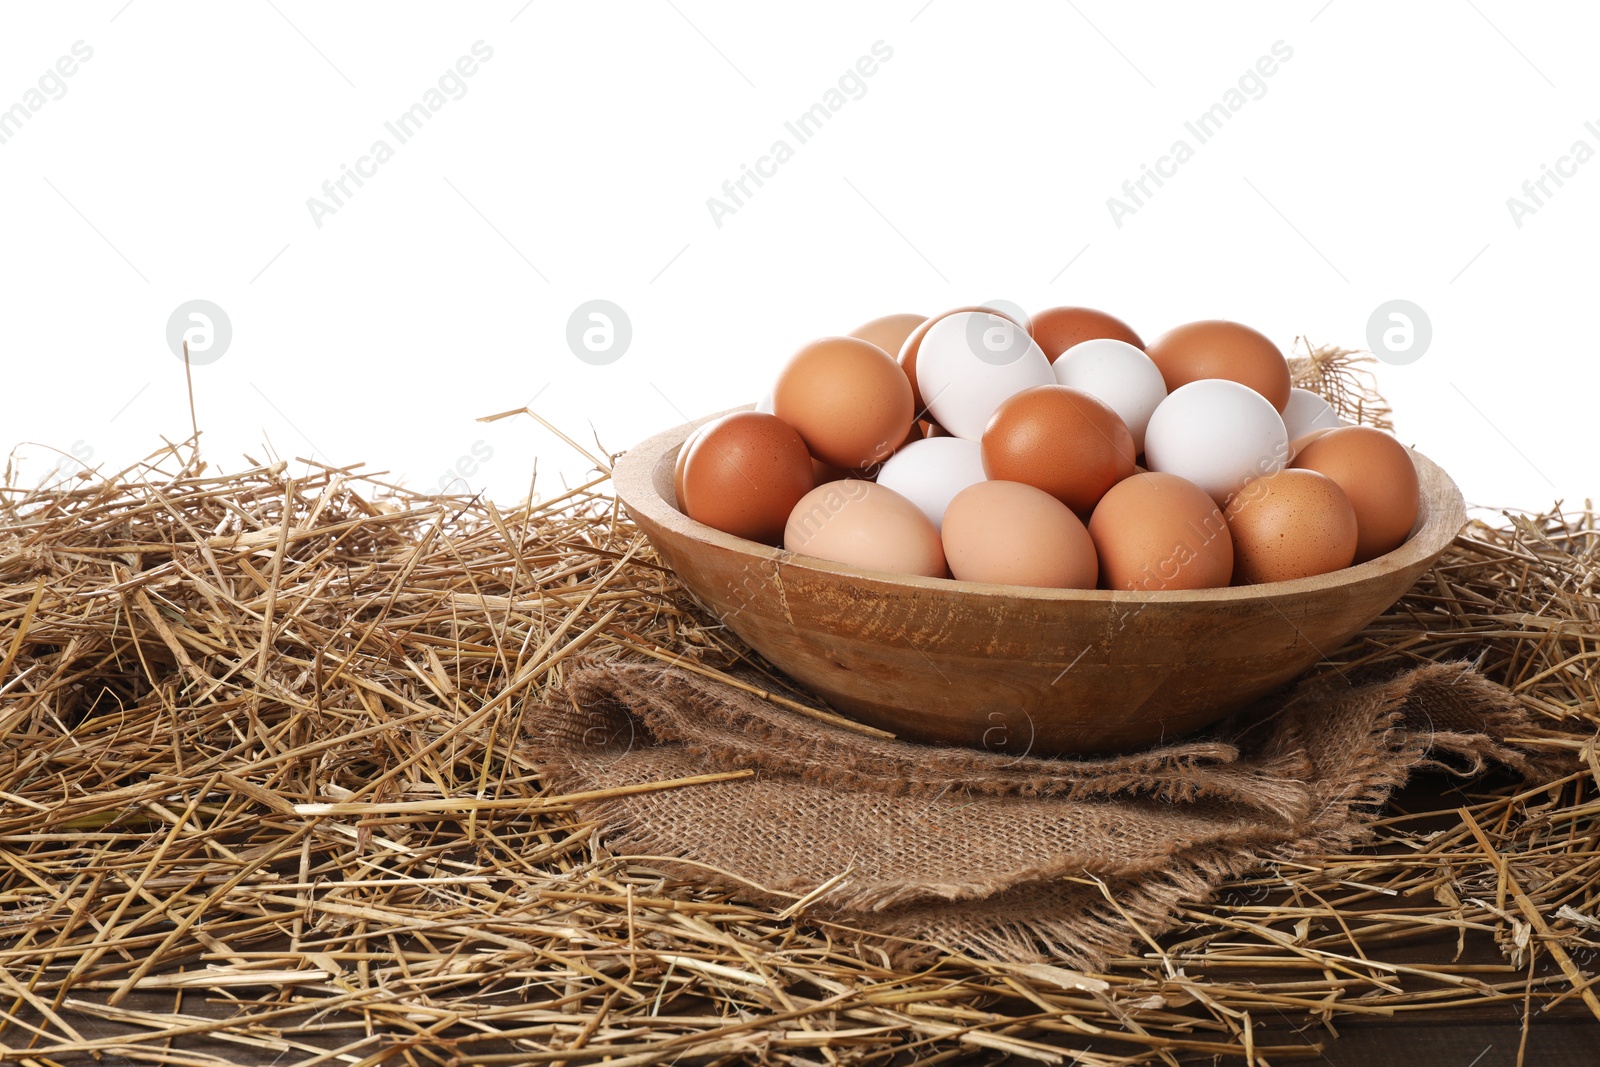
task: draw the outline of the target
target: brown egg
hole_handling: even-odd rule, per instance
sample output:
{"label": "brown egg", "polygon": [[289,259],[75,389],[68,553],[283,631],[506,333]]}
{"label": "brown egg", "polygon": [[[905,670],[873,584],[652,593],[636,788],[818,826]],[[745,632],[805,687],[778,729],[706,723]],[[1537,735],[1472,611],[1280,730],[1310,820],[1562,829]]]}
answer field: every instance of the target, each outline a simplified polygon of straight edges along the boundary
{"label": "brown egg", "polygon": [[1333,480],[1311,470],[1287,469],[1251,481],[1231,497],[1224,512],[1233,539],[1235,584],[1256,584],[1314,576],[1348,567],[1354,558],[1357,544],[1357,518],[1347,496]]}
{"label": "brown egg", "polygon": [[[916,363],[921,341],[933,324],[950,315],[962,312],[988,311],[1014,322],[1011,316],[997,309],[978,306],[966,306],[948,310],[927,318],[908,335],[897,355],[898,361],[910,383],[913,391],[914,410],[918,419],[926,418],[927,406],[918,389]],[[1025,329],[1027,324],[1016,323]]]}
{"label": "brown egg", "polygon": [[780,543],[788,517],[795,505],[813,486],[812,460],[798,432],[773,415],[747,411],[728,414],[700,428],[682,461],[682,504],[690,518],[730,534],[773,545]]}
{"label": "brown egg", "polygon": [[1241,383],[1263,395],[1281,414],[1289,400],[1291,381],[1287,363],[1280,349],[1267,337],[1245,325],[1222,320],[1204,320],[1176,327],[1159,338],[1145,350],[1161,371],[1169,394],[1188,383],[1206,378],[1223,378]]}
{"label": "brown egg", "polygon": [[1146,591],[1214,588],[1228,586],[1234,569],[1234,551],[1230,531],[1220,509],[1206,491],[1177,475],[1146,471],[1120,481],[1103,496],[1087,525],[1098,552],[1101,588]]}
{"label": "brown egg", "polygon": [[689,454],[700,434],[702,428],[696,428],[686,439],[680,447],[676,458],[674,472],[674,489],[678,509],[687,514],[686,496],[684,482],[684,471]]}
{"label": "brown egg", "polygon": [[773,389],[774,414],[797,430],[814,456],[829,464],[849,468],[865,467],[888,458],[905,438],[913,421],[912,392],[896,361],[872,343],[851,337],[830,337],[811,342],[800,349],[781,369]]}
{"label": "brown egg", "polygon": [[844,480],[817,486],[798,501],[788,518],[784,534],[784,547],[790,551],[873,570],[933,577],[948,576],[938,529],[914,503],[889,488],[864,480]]}
{"label": "brown egg", "polygon": [[1033,336],[1052,363],[1069,348],[1083,341],[1104,338],[1119,340],[1143,349],[1143,342],[1135,331],[1120,319],[1098,310],[1078,307],[1055,307],[1038,313],[1033,319]]}
{"label": "brown egg", "polygon": [[1133,474],[1136,455],[1131,434],[1119,416],[1108,405],[1086,393],[1057,385],[1042,385],[1023,390],[999,404],[986,427],[981,440],[984,469],[990,479],[1022,482],[1048,492],[1081,516],[1087,516],[1102,497],[1114,484]]}
{"label": "brown egg", "polygon": [[850,331],[849,336],[865,340],[877,346],[891,357],[896,357],[910,334],[927,319],[924,315],[900,313],[879,317],[863,324]]}
{"label": "brown egg", "polygon": [[1420,511],[1420,489],[1416,469],[1406,449],[1390,435],[1374,428],[1357,426],[1333,429],[1305,445],[1292,462],[1292,467],[1320,472],[1335,481],[1346,494],[1355,512],[1359,538],[1353,562],[1362,563],[1398,548],[1408,538]]}
{"label": "brown egg", "polygon": [[1094,544],[1080,519],[1066,506],[1045,491],[1017,482],[991,480],[976,483],[958,492],[944,512],[942,530],[944,550],[952,574],[957,580],[1048,588],[1092,589],[1097,581],[1098,565]]}

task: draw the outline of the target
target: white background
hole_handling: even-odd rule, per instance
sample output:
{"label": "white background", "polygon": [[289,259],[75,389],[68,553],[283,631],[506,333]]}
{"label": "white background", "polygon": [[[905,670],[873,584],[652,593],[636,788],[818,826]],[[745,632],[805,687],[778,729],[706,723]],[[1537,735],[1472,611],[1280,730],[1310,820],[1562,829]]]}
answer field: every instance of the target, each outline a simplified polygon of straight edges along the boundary
{"label": "white background", "polygon": [[[190,431],[182,367],[165,346],[168,315],[191,298],[216,301],[232,319],[232,347],[193,375],[206,453],[226,470],[271,456],[366,464],[417,487],[434,487],[464,454],[493,452],[465,481],[507,502],[523,496],[537,456],[542,492],[583,476],[588,463],[526,418],[485,426],[475,418],[527,403],[574,437],[620,451],[652,431],[761,396],[778,363],[802,342],[878,315],[1006,298],[1030,309],[1081,303],[1118,313],[1148,338],[1191,318],[1235,317],[1291,346],[1296,336],[1364,348],[1368,314],[1392,297],[1413,300],[1432,318],[1433,345],[1416,363],[1379,369],[1402,438],[1443,463],[1476,505],[1542,508],[1559,496],[1577,505],[1599,485],[1589,425],[1599,382],[1593,328],[1600,159],[1586,164],[1518,227],[1506,202],[1581,139],[1600,149],[1598,17],[1592,5],[1334,0],[1245,4],[906,2],[767,5],[658,0],[596,4],[336,5],[280,0],[217,4],[113,0],[95,4],[8,4],[0,15],[0,110],[17,103],[80,40],[94,55],[1,146],[1,435],[34,481],[68,452],[111,471]],[[1106,201],[1156,159],[1280,40],[1294,55],[1150,201],[1116,226]],[[568,315],[592,297],[626,308],[634,340],[617,363],[586,365],[565,344]],[[894,53],[812,141],[798,146],[783,125],[817,102],[880,40]],[[494,54],[406,145],[384,131],[481,40]],[[706,204],[783,137],[795,156],[718,227]],[[306,203],[383,137],[396,154],[317,227]]]}

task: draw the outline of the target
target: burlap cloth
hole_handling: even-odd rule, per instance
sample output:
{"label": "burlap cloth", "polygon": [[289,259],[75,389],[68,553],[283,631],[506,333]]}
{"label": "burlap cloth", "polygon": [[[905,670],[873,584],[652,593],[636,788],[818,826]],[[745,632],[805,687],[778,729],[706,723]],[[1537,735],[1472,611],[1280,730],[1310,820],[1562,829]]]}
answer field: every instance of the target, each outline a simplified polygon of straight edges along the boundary
{"label": "burlap cloth", "polygon": [[527,744],[551,787],[567,794],[728,770],[754,769],[753,777],[583,803],[579,816],[597,821],[612,851],[642,857],[671,877],[728,891],[737,899],[781,909],[802,902],[797,914],[868,931],[899,961],[932,945],[991,958],[1094,966],[1171,927],[1178,907],[1206,899],[1219,883],[1281,860],[1349,848],[1367,836],[1367,821],[1411,772],[1426,765],[1472,775],[1492,762],[1526,775],[1534,771],[1533,757],[1505,739],[1540,733],[1506,689],[1456,663],[1431,664],[1377,679],[1330,676],[1261,702],[1203,736],[1126,756],[1081,760],[1024,758],[874,739],[807,718],[727,685],[677,669],[638,665],[584,666],[527,719]]}

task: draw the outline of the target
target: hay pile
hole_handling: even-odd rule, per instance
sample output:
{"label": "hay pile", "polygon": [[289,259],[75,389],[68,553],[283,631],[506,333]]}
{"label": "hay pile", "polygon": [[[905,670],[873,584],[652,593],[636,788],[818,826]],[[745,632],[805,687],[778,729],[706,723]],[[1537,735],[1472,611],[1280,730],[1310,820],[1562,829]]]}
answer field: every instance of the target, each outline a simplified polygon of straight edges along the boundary
{"label": "hay pile", "polygon": [[[502,512],[489,501],[421,496],[347,469],[267,463],[231,476],[209,475],[191,447],[171,447],[135,469],[0,499],[0,1061],[48,1064],[124,1059],[177,1064],[714,1062],[876,1063],[1004,1059],[1106,1064],[1313,1058],[1345,1018],[1514,1005],[1530,1020],[1555,1005],[1600,1007],[1590,983],[1600,939],[1600,762],[1588,738],[1600,720],[1600,536],[1592,509],[1473,525],[1413,591],[1324,666],[1473,658],[1543,721],[1574,729],[1581,770],[1529,789],[1498,778],[1446,794],[1428,810],[1387,811],[1375,847],[1266,873],[1187,913],[1193,925],[1096,975],[944,955],[924,971],[899,973],[848,929],[734,904],[666,882],[645,857],[612,855],[572,813],[574,797],[552,795],[515,744],[524,711],[582,657],[665,660],[717,678],[764,666],[696,608],[606,492],[604,477],[532,506]],[[1491,949],[1488,963],[1402,962],[1404,945],[1441,937]]]}

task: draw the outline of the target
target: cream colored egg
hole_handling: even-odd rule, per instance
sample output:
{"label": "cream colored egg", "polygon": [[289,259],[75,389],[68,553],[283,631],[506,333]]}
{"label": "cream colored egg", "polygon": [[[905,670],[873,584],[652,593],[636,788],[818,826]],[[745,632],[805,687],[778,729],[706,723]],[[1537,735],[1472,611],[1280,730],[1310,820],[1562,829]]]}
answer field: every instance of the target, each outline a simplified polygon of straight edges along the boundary
{"label": "cream colored egg", "polygon": [[793,552],[878,571],[936,577],[948,575],[938,530],[917,505],[898,493],[877,483],[852,479],[822,484],[801,498],[792,510],[785,528],[784,547]]}
{"label": "cream colored egg", "polygon": [[972,485],[955,496],[945,512],[942,535],[946,557],[953,576],[958,580],[1034,587],[1092,589],[1097,584],[1098,568],[1096,549],[1087,530],[1071,509],[1044,491],[1019,482],[987,481]]}

